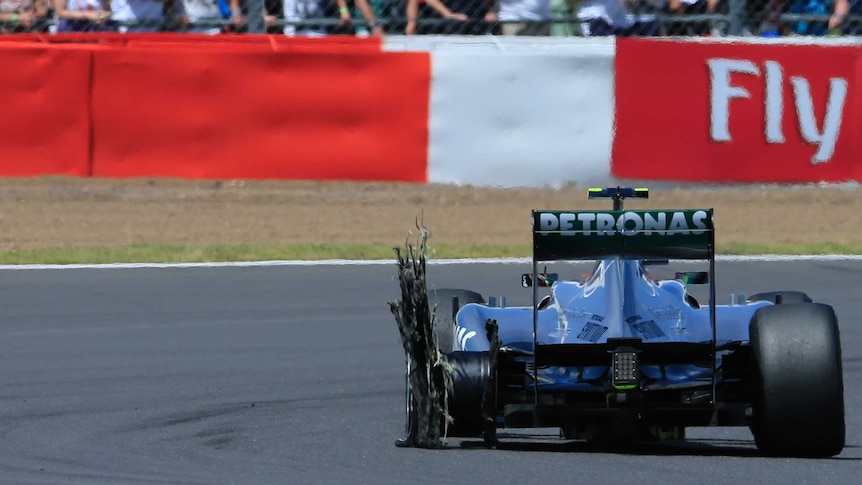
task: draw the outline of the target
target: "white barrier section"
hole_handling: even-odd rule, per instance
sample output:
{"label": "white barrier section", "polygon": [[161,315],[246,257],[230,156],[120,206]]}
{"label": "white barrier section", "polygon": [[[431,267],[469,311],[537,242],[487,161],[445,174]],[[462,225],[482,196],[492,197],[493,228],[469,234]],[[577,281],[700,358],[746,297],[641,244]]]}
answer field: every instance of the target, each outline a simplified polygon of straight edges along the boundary
{"label": "white barrier section", "polygon": [[390,51],[430,51],[432,56],[432,83],[430,96],[429,143],[429,182],[508,187],[520,186],[557,187],[570,183],[586,185],[604,185],[614,182],[609,173],[614,120],[614,39],[555,38],[487,36],[462,37],[450,36],[387,37],[383,49]]}

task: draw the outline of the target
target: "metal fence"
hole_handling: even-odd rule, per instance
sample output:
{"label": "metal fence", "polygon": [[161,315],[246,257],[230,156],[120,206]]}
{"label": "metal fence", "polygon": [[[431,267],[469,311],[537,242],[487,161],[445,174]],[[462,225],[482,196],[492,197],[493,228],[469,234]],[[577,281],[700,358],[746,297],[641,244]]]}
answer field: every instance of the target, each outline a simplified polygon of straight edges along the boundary
{"label": "metal fence", "polygon": [[[346,8],[339,8],[335,0],[240,0],[232,12],[229,0],[59,0],[68,7],[58,12],[52,0],[19,0],[17,11],[8,13],[0,0],[0,33],[75,31],[156,31],[221,33],[264,32],[293,35],[366,35],[371,32],[388,34],[521,35],[578,36],[596,35],[641,36],[665,35],[680,36],[799,36],[862,35],[862,0],[535,0],[529,3],[536,10],[527,16],[520,10],[509,7],[510,0],[449,0],[415,0],[412,9],[409,0],[349,0]],[[103,18],[69,19],[80,11],[68,9],[74,5],[89,5],[90,17],[98,17],[100,1],[105,3]],[[137,3],[162,5],[160,9],[123,8]],[[358,7],[366,1],[374,15],[363,14]],[[109,4],[114,4],[114,14],[107,13]]]}

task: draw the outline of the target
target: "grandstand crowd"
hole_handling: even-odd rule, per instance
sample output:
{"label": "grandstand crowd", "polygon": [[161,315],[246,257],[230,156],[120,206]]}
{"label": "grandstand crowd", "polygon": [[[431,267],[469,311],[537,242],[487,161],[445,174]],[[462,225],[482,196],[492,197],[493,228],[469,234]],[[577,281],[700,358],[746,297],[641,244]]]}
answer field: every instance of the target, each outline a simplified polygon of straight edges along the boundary
{"label": "grandstand crowd", "polygon": [[256,0],[0,0],[0,35],[27,32],[190,32],[216,35],[249,32],[249,5],[262,6],[255,19],[262,19],[265,32],[288,35],[421,35],[425,34],[567,36],[708,36],[741,35],[769,37],[794,36],[862,35],[862,0]]}

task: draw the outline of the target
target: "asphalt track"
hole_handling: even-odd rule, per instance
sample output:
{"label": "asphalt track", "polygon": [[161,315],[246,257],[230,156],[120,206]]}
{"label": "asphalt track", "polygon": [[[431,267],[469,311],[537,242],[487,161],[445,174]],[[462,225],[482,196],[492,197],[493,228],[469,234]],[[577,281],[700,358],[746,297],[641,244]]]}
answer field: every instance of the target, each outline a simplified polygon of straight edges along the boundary
{"label": "asphalt track", "polygon": [[[403,355],[395,324],[386,302],[398,297],[394,264],[248,267],[0,270],[0,483],[452,483],[704,483],[857,483],[862,467],[862,324],[856,310],[862,286],[862,261],[718,262],[718,296],[778,289],[804,289],[816,300],[832,303],[838,313],[842,334],[848,448],[835,459],[805,460],[758,457],[747,428],[689,429],[689,441],[602,451],[548,436],[503,435],[502,449],[486,450],[473,441],[453,440],[446,450],[398,449],[392,443],[403,431]],[[524,264],[429,265],[429,282],[436,287],[469,287],[490,295],[506,295],[509,304],[527,303],[530,294],[519,286],[519,274],[530,269]]]}

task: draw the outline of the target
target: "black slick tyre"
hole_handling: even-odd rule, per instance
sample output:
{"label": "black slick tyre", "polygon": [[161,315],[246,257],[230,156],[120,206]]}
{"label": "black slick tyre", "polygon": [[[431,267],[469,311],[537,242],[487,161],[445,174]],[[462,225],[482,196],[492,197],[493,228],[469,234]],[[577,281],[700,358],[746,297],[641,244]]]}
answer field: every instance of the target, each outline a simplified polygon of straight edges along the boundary
{"label": "black slick tyre", "polygon": [[434,334],[439,351],[444,354],[455,350],[455,315],[462,306],[469,303],[485,303],[484,298],[478,293],[469,290],[459,289],[438,289],[436,290],[429,290],[428,295],[429,308],[432,313]]}
{"label": "black slick tyre", "polygon": [[845,445],[845,423],[841,351],[837,321],[832,306],[814,303],[784,303],[758,309],[750,323],[750,340],[754,359],[755,391],[752,429],[757,447],[764,454],[774,456],[812,457],[827,457],[839,454]]}
{"label": "black slick tyre", "polygon": [[452,437],[478,437],[483,433],[484,423],[482,416],[483,397],[490,376],[491,368],[489,352],[456,351],[446,354],[452,380],[452,393],[447,397],[448,413],[452,420],[447,426],[446,435]]}

